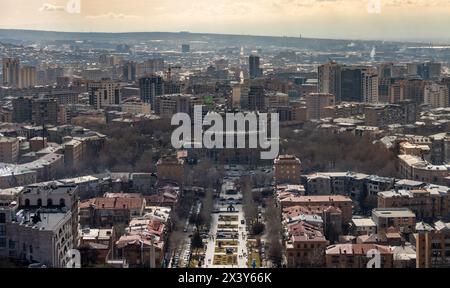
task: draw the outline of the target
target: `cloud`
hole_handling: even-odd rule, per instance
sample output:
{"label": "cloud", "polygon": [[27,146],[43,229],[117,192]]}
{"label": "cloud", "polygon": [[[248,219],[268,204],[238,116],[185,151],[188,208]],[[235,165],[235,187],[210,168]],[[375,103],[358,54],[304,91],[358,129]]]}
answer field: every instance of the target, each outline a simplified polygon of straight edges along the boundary
{"label": "cloud", "polygon": [[139,16],[135,15],[131,15],[119,13],[119,14],[111,12],[108,12],[110,13],[95,15],[88,15],[87,14],[86,19],[131,19],[140,18]]}
{"label": "cloud", "polygon": [[44,3],[38,10],[41,12],[50,12],[61,11],[65,11],[65,7],[61,6],[54,5],[49,3]]}

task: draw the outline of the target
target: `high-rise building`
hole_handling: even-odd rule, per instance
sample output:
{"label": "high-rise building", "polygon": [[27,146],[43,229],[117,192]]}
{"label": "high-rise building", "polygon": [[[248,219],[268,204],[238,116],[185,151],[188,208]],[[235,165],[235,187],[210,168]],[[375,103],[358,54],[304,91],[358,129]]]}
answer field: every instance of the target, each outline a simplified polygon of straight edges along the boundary
{"label": "high-rise building", "polygon": [[122,72],[124,81],[131,82],[136,81],[137,77],[137,75],[139,75],[139,64],[133,61],[129,61],[124,64]]}
{"label": "high-rise building", "polygon": [[154,102],[156,97],[164,94],[164,85],[162,77],[154,75],[150,75],[152,76],[146,76],[139,79],[140,97],[143,102],[152,104],[152,110],[153,108]]}
{"label": "high-rise building", "polygon": [[420,105],[424,103],[424,90],[426,83],[426,81],[419,79],[408,79],[405,84],[406,86],[405,95],[405,99],[407,99],[411,100],[417,104],[418,105]]}
{"label": "high-rise building", "polygon": [[379,101],[379,77],[377,71],[373,68],[368,68],[367,70],[363,70],[362,73],[362,94],[364,102],[369,103],[378,103]]}
{"label": "high-rise building", "polygon": [[37,72],[36,67],[30,66],[25,66],[20,69],[20,75],[19,88],[28,88],[33,87],[37,85]]}
{"label": "high-rise building", "polygon": [[89,104],[95,107],[96,109],[100,109],[106,106],[111,105],[117,105],[121,103],[121,87],[120,83],[114,81],[109,79],[104,79],[98,82],[88,83],[89,99]]}
{"label": "high-rise building", "polygon": [[350,66],[348,67],[343,67],[341,71],[341,97],[340,101],[353,102],[364,102],[362,87],[363,89],[362,81],[363,83],[363,72],[366,68],[355,66]]}
{"label": "high-rise building", "polygon": [[151,74],[164,71],[165,69],[165,64],[164,59],[160,58],[156,58],[154,59],[149,59],[143,62],[140,66],[141,66],[140,71],[140,75],[145,76],[149,74]]}
{"label": "high-rise building", "polygon": [[432,108],[440,108],[449,107],[449,92],[447,86],[434,83],[433,83],[426,85],[424,89],[424,103],[428,105]]}
{"label": "high-rise building", "polygon": [[260,58],[259,56],[251,55],[249,57],[249,73],[250,79],[254,79],[258,77],[262,76],[262,71],[260,67]]}
{"label": "high-rise building", "polygon": [[250,86],[250,88],[248,94],[248,109],[254,111],[264,111],[265,109],[265,100],[264,87],[262,86]]}
{"label": "high-rise building", "polygon": [[52,99],[32,99],[32,123],[35,125],[41,125],[45,124],[54,125],[58,125],[58,105],[56,100]]}
{"label": "high-rise building", "polygon": [[32,112],[31,114],[32,101],[31,97],[19,97],[12,100],[13,108],[13,122],[18,123],[30,122],[32,117],[31,116]]}
{"label": "high-rise building", "polygon": [[389,63],[383,63],[381,64],[377,67],[378,71],[379,81],[378,102],[381,103],[387,103],[389,102],[388,98],[389,94],[389,87],[392,81],[393,69],[393,63],[391,62]]}
{"label": "high-rise building", "polygon": [[181,51],[182,49],[182,53],[189,53],[190,51],[190,45],[188,44],[182,44]]}
{"label": "high-rise building", "polygon": [[425,63],[408,63],[407,66],[407,73],[412,76],[418,76],[425,80],[435,79],[439,79],[441,75],[442,64],[441,63],[433,62],[427,62]]}
{"label": "high-rise building", "polygon": [[312,93],[306,96],[306,109],[307,119],[310,120],[315,119],[319,119],[323,118],[325,114],[325,109],[323,108],[331,106],[335,104],[335,97],[333,94],[325,93]]}
{"label": "high-rise building", "polygon": [[341,65],[334,61],[329,61],[331,62],[325,64],[318,67],[318,80],[317,93],[328,93],[334,95],[338,104],[341,100],[341,75],[342,65]]}
{"label": "high-rise building", "polygon": [[18,87],[20,83],[19,84],[20,78],[20,60],[16,58],[12,59],[13,58],[4,58],[3,61],[3,85],[9,87]]}
{"label": "high-rise building", "polygon": [[235,108],[240,109],[238,108],[246,109],[248,105],[248,99],[249,87],[244,84],[236,84],[232,89],[232,108]]}

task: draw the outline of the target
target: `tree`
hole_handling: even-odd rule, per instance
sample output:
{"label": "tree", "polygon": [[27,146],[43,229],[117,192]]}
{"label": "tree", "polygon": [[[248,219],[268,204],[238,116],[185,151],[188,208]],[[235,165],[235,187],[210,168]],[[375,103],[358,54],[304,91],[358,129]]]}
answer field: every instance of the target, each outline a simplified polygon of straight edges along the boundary
{"label": "tree", "polygon": [[254,222],[257,221],[257,207],[253,197],[251,179],[247,176],[245,176],[240,178],[241,185],[240,183],[240,185],[243,197],[242,201],[243,203],[243,209],[246,221],[249,225]]}
{"label": "tree", "polygon": [[255,236],[259,236],[263,234],[265,229],[265,225],[264,224],[260,222],[257,222],[252,225],[252,234]]}
{"label": "tree", "polygon": [[200,233],[197,229],[193,235],[192,239],[191,240],[191,246],[195,249],[202,249],[203,247],[203,241],[201,237]]}
{"label": "tree", "polygon": [[210,188],[207,188],[206,191],[205,196],[202,201],[202,205],[201,210],[199,217],[201,218],[202,222],[202,224],[207,225],[209,228],[211,221],[212,214],[214,207],[214,189]]}
{"label": "tree", "polygon": [[280,240],[282,235],[281,224],[281,212],[274,199],[269,197],[266,204],[265,217],[267,225],[267,241],[269,242],[268,257],[272,262],[272,263],[278,267],[280,267],[282,262],[283,256],[283,249],[282,244]]}

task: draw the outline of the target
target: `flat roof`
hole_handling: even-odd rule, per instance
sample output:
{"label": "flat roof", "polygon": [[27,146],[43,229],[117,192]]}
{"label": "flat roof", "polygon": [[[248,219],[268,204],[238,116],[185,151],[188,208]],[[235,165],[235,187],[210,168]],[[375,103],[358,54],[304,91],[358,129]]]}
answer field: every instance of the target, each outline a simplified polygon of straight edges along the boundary
{"label": "flat roof", "polygon": [[410,209],[404,208],[377,208],[372,210],[372,215],[374,215],[380,218],[400,218],[411,217],[415,218],[417,216]]}

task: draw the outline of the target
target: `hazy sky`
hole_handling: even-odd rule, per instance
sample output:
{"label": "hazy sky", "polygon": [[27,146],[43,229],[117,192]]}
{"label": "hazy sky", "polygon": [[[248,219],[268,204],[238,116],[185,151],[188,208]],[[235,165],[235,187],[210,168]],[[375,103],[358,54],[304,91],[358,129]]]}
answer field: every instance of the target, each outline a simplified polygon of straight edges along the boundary
{"label": "hazy sky", "polygon": [[[0,28],[38,29],[42,30],[94,32],[169,31],[179,31],[266,35],[293,36],[343,38],[380,39],[450,39],[450,0],[0,0]],[[66,4],[70,1],[81,1],[81,13],[69,13],[75,10],[67,11]],[[368,9],[368,2],[375,2],[375,8]],[[378,11],[376,2],[381,2],[381,11]]]}

